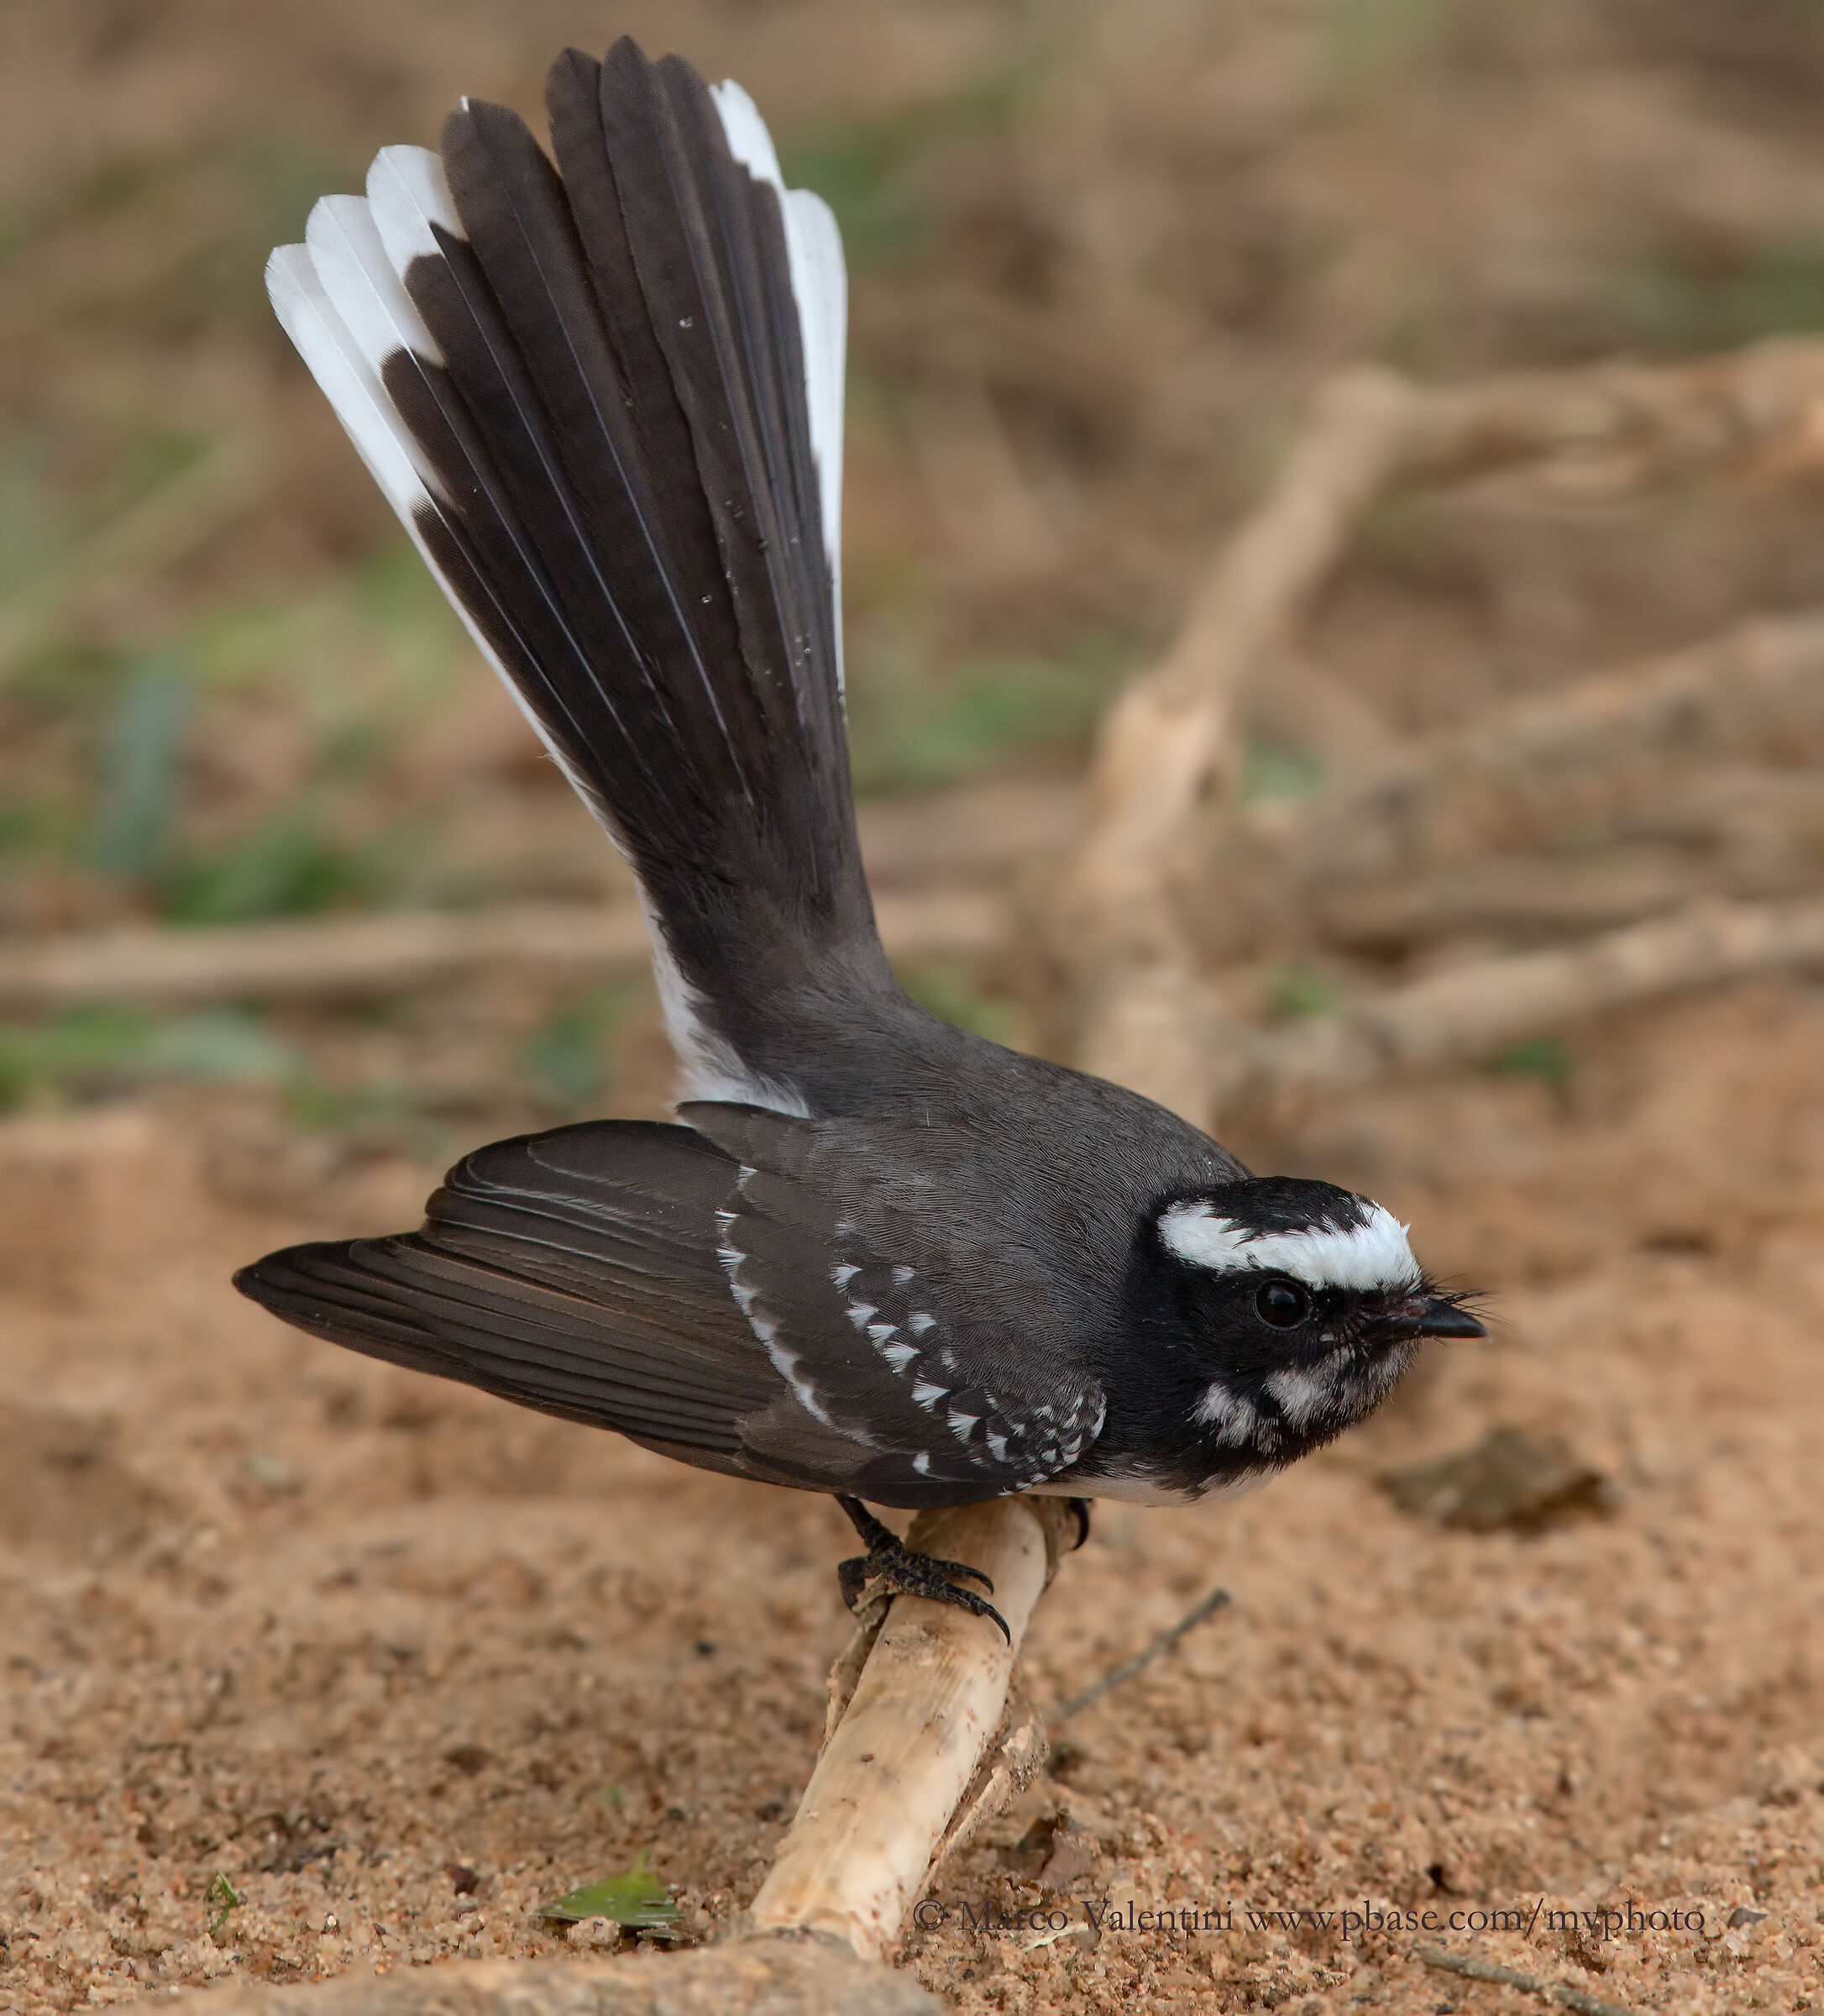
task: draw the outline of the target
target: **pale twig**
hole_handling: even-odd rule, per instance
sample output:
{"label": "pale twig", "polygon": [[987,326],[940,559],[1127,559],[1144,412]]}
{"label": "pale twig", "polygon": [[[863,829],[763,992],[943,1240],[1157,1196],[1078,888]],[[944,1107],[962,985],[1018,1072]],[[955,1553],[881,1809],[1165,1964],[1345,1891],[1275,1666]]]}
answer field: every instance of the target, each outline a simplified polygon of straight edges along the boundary
{"label": "pale twig", "polygon": [[1414,1956],[1423,1965],[1488,1983],[1512,1987],[1554,2002],[1584,2016],[1638,2016],[1636,2012],[1600,1998],[1571,1984],[1547,1982],[1488,1961],[1436,1948],[1415,1948]]}
{"label": "pale twig", "polygon": [[988,1619],[922,1599],[895,1597],[821,1754],[788,1833],[747,1915],[751,1929],[814,1931],[843,1940],[865,1958],[880,1958],[891,1945],[1002,1719],[1019,1642],[1057,1557],[1058,1533],[1067,1512],[1063,1502],[1012,1498],[918,1515],[906,1536],[909,1546],[986,1572],[1009,1639]]}
{"label": "pale twig", "polygon": [[1055,1724],[1068,1719],[1131,1680],[1165,1653],[1175,1647],[1192,1629],[1231,1602],[1228,1591],[1218,1587],[1198,1603],[1192,1609],[1136,1655],[1110,1671],[1086,1690],[1058,1704],[1050,1717]]}

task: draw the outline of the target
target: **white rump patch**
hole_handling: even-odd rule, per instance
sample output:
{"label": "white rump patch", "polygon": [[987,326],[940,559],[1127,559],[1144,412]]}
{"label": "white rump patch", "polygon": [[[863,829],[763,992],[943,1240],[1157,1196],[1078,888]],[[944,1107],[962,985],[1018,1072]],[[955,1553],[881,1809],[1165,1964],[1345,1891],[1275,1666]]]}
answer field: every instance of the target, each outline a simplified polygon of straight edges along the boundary
{"label": "white rump patch", "polygon": [[[727,1042],[710,1024],[700,995],[684,977],[665,935],[662,916],[636,878],[636,894],[646,921],[655,979],[668,1033],[679,1064],[678,1094],[679,1101],[747,1104],[802,1119],[810,1117],[809,1106],[798,1089],[752,1070]],[[588,791],[566,767],[566,773],[591,809],[600,811]],[[603,820],[612,838],[613,827]],[[518,693],[509,679],[509,690]]]}
{"label": "white rump patch", "polygon": [[1170,1251],[1191,1264],[1224,1273],[1246,1270],[1283,1273],[1315,1289],[1408,1291],[1418,1288],[1422,1276],[1407,1241],[1407,1229],[1380,1205],[1369,1204],[1366,1222],[1344,1231],[1319,1226],[1292,1231],[1260,1232],[1220,1215],[1208,1203],[1192,1201],[1172,1205],[1159,1221],[1161,1237]]}

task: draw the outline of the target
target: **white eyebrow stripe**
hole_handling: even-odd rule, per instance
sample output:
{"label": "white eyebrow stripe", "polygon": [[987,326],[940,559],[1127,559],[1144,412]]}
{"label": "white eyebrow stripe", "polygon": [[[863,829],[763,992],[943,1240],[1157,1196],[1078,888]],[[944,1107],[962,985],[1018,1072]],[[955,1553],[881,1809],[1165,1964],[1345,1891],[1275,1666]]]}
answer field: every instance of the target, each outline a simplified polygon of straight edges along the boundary
{"label": "white eyebrow stripe", "polygon": [[1192,1201],[1172,1205],[1160,1216],[1160,1236],[1169,1250],[1187,1263],[1218,1272],[1247,1270],[1282,1272],[1314,1289],[1396,1290],[1417,1287],[1421,1274],[1407,1240],[1407,1229],[1380,1205],[1370,1205],[1365,1224],[1344,1230],[1321,1226],[1287,1232],[1256,1233],[1234,1221],[1217,1215],[1209,1204]]}

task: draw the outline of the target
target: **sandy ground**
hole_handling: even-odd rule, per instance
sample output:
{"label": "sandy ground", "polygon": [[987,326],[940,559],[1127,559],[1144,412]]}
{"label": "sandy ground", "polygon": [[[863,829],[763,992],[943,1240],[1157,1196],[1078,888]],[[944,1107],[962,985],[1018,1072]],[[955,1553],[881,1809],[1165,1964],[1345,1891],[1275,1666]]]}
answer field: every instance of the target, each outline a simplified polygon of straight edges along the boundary
{"label": "sandy ground", "polygon": [[[386,713],[413,655],[353,602],[317,602],[382,536],[380,505],[269,318],[256,278],[267,248],[390,138],[427,139],[461,90],[533,108],[551,52],[626,27],[739,77],[858,202],[846,532],[856,694],[951,674],[959,655],[1160,635],[1313,385],[1349,360],[1391,356],[1431,380],[1611,354],[1680,355],[1820,321],[1824,27],[1786,0],[1610,4],[976,7],[909,0],[333,0],[265,9],[217,0],[18,0],[1,12],[0,286],[0,612],[45,631],[0,713],[0,780],[71,843],[9,862],[0,923],[39,930],[107,920],[134,901],[85,854],[91,755],[125,668],[166,640],[207,654],[266,596],[278,613],[211,686],[182,778],[186,845],[226,847],[312,788],[338,722],[385,731],[346,811],[354,842],[445,807],[430,860],[471,894],[600,894],[605,850],[532,805],[519,728],[496,694]],[[1258,1120],[1236,1143],[1255,1163],[1355,1183],[1397,1207],[1434,1268],[1490,1291],[1495,1341],[1439,1354],[1380,1420],[1256,1499],[1181,1514],[1107,1509],[1038,1614],[1026,1684],[1051,1705],[1132,1654],[1219,1581],[1234,1602],[1165,1662],[1059,1730],[1050,1773],[948,1872],[901,1959],[962,2010],[1519,2010],[1538,2002],[1419,1966],[1434,1940],[1643,2012],[1823,2005],[1824,1555],[1813,1483],[1824,1383],[1824,990],[1791,981],[1622,1018],[1575,1038],[1568,1081],[1454,1074]],[[375,1367],[286,1331],[228,1290],[233,1266],[286,1239],[406,1226],[438,1172],[355,1137],[289,1131],[265,1095],[218,1090],[0,1126],[0,2012],[66,2010],[228,1977],[271,1980],[563,1949],[536,1907],[646,1852],[701,1940],[751,1897],[809,1772],[843,1620],[832,1572],[850,1535],[827,1502],[703,1478],[605,1438]],[[1662,498],[1637,515],[1501,508],[1388,514],[1317,617],[1315,657],[1405,733],[1824,592],[1824,495],[1813,482]],[[381,1016],[275,1017],[341,1091],[406,1085],[454,1152],[523,1119],[514,1047],[553,1006],[501,974]],[[1454,1532],[1397,1509],[1376,1479],[1505,1425],[1559,1436],[1611,1485],[1614,1508],[1533,1534]],[[149,554],[88,543],[174,420],[265,473]],[[618,1045],[616,1110],[656,1112],[663,1067],[649,1002]],[[894,203],[925,234],[893,252]]]}
{"label": "sandy ground", "polygon": [[[1383,1419],[1255,1499],[1186,1513],[1107,1508],[1040,1611],[1027,1646],[1027,1684],[1042,1704],[1064,1698],[1146,1641],[1219,1580],[1235,1600],[1165,1662],[1069,1723],[1046,1776],[946,1873],[903,1961],[962,2009],[1509,2009],[1538,2003],[1420,1967],[1417,1944],[1474,1951],[1644,2010],[1805,2009],[1823,2003],[1824,1531],[1815,1492],[1824,1314],[1824,992],[1791,983],[1690,1003],[1593,1032],[1568,1088],[1476,1076],[1380,1090],[1244,1142],[1258,1161],[1374,1183],[1437,1266],[1490,1288],[1498,1336],[1430,1365]],[[813,1761],[826,1667],[845,1635],[832,1572],[846,1528],[826,1502],[702,1477],[599,1436],[383,1368],[286,1331],[228,1290],[229,1267],[283,1236],[411,1221],[427,1172],[390,1161],[325,1184],[284,1218],[247,1211],[207,1114],[156,1105],[16,1123],[0,1134],[0,1227],[9,1288],[0,1310],[0,1616],[9,1697],[0,1746],[0,2008],[60,2010],[229,1976],[281,1980],[556,1948],[536,1906],[649,1850],[692,1938],[709,1937],[753,1892]],[[1618,1506],[1533,1535],[1449,1531],[1397,1510],[1376,1481],[1384,1467],[1463,1447],[1496,1421],[1560,1434],[1612,1482]],[[1250,1926],[1247,1912],[1366,1909],[1393,1927]],[[1142,1912],[1230,1913],[1191,1933],[1145,1926]],[[1681,1914],[1679,1929],[1614,1930],[1629,1910]],[[1523,1912],[1526,1933],[1472,1930],[1469,1913]],[[218,1872],[243,1901],[225,1913],[207,1895]],[[1011,1931],[1001,1921],[1035,1907],[1063,1917]]]}

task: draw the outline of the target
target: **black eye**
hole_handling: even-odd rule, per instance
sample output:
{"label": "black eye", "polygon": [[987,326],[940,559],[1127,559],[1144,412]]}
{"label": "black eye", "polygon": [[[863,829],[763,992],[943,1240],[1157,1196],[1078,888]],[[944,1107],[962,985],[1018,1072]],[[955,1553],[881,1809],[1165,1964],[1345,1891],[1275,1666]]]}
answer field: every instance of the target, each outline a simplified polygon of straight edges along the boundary
{"label": "black eye", "polygon": [[1290,1328],[1302,1322],[1310,1311],[1310,1297],[1303,1289],[1287,1280],[1273,1280],[1262,1286],[1255,1298],[1255,1310],[1264,1321],[1277,1328]]}

